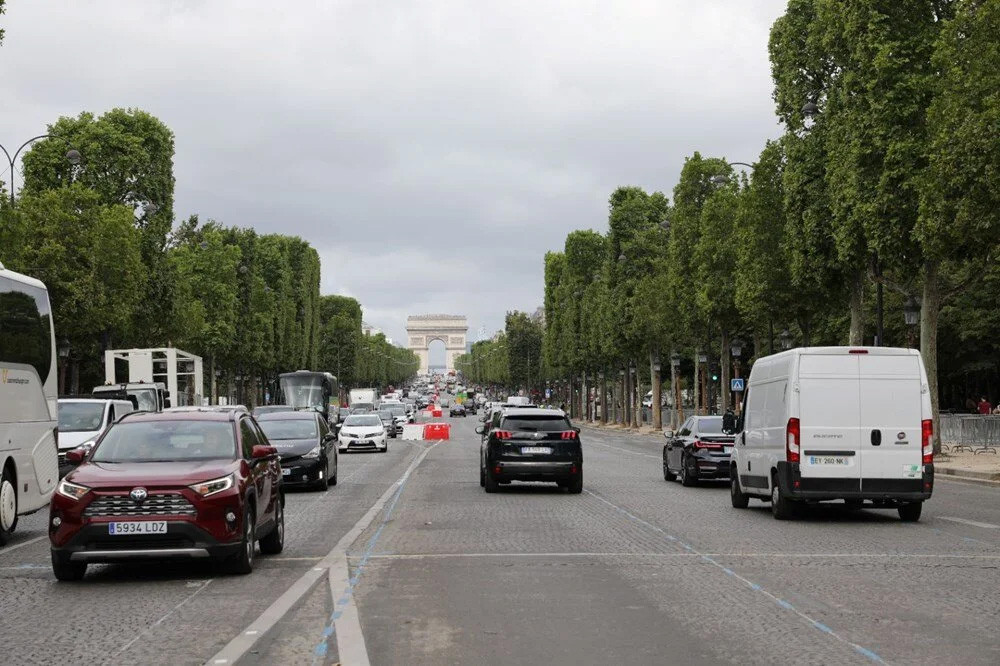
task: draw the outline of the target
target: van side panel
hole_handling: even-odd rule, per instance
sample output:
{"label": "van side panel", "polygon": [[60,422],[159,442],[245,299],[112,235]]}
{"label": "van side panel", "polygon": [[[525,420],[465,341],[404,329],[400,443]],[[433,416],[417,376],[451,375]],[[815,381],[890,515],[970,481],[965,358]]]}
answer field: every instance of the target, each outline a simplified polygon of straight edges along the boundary
{"label": "van side panel", "polygon": [[828,488],[858,491],[860,480],[864,472],[862,457],[858,455],[861,433],[859,386],[859,355],[840,354],[836,355],[808,354],[800,358],[798,379],[801,459],[800,469],[802,478],[837,479],[850,482],[842,484],[827,484]]}
{"label": "van side panel", "polygon": [[879,484],[880,479],[911,479],[918,490],[922,474],[921,429],[922,403],[922,371],[919,356],[895,356],[868,355],[860,358],[860,405],[862,429],[860,451],[865,472],[862,489],[872,491],[892,490],[894,484]]}

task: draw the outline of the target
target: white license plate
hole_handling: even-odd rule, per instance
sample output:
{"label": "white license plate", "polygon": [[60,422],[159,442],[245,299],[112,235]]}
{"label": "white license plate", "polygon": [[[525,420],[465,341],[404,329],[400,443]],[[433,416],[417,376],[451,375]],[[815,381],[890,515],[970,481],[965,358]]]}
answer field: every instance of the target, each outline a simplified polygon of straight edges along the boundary
{"label": "white license plate", "polygon": [[108,523],[108,535],[155,534],[165,534],[167,531],[167,521],[130,521],[128,522],[114,522]]}
{"label": "white license plate", "polygon": [[850,465],[850,457],[830,456],[810,456],[809,461],[809,465],[841,465],[845,466]]}
{"label": "white license plate", "polygon": [[724,446],[723,449],[725,454],[731,454],[734,447],[730,446]]}
{"label": "white license plate", "polygon": [[282,476],[287,476],[291,475],[292,471],[290,468],[282,468]]}
{"label": "white license plate", "polygon": [[553,450],[549,447],[522,447],[521,452],[524,454],[551,454]]}

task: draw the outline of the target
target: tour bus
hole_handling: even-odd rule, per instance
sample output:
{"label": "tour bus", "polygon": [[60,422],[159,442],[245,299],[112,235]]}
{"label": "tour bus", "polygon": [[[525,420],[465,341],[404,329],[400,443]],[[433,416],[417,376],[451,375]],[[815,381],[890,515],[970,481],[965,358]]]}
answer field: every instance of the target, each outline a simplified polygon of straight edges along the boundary
{"label": "tour bus", "polygon": [[54,330],[46,285],[37,280],[6,269],[0,263],[0,546],[8,542],[20,516],[47,506],[58,481],[56,352]]}

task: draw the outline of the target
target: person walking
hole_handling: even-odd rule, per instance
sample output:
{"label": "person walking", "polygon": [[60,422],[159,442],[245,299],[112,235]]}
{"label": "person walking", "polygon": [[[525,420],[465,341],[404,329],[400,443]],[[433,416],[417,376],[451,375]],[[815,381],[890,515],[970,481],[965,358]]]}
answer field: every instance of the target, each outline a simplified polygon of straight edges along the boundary
{"label": "person walking", "polygon": [[978,413],[982,415],[989,415],[993,409],[993,405],[989,402],[985,396],[982,396],[978,404]]}

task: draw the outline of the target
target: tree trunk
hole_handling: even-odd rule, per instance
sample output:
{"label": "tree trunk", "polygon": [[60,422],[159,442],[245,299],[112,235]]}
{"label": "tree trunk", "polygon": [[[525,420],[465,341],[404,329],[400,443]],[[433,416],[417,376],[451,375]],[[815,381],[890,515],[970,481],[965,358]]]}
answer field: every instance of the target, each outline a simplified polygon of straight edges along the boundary
{"label": "tree trunk", "polygon": [[694,414],[699,415],[702,413],[701,408],[702,390],[700,379],[701,365],[699,360],[700,352],[700,348],[696,346],[694,352],[695,373],[694,374]]}
{"label": "tree trunk", "polygon": [[216,372],[216,361],[215,356],[213,353],[209,359],[210,390],[209,395],[209,405],[218,405],[217,383]]}
{"label": "tree trunk", "polygon": [[723,330],[721,335],[720,356],[720,408],[722,413],[726,412],[730,404],[730,390],[731,384],[730,379],[729,364],[730,350],[729,335],[727,331]]}
{"label": "tree trunk", "polygon": [[633,380],[630,372],[628,366],[626,366],[623,382],[623,393],[624,419],[623,425],[627,427],[631,425],[632,421],[632,388]]}
{"label": "tree trunk", "polygon": [[936,262],[927,262],[924,266],[924,283],[920,325],[920,349],[926,371],[933,415],[933,445],[935,454],[941,453],[939,409],[938,380],[937,345],[938,321],[941,305],[939,266]]}
{"label": "tree trunk", "polygon": [[79,360],[72,360],[70,372],[71,372],[71,395],[79,395]]}
{"label": "tree trunk", "polygon": [[650,352],[651,368],[652,388],[651,411],[653,427],[658,431],[662,430],[662,415],[661,408],[662,380],[660,371],[658,367],[660,360],[658,349]]}
{"label": "tree trunk", "polygon": [[850,288],[850,320],[849,345],[854,346],[862,346],[864,343],[864,311],[863,306],[864,274],[858,270],[852,277]]}
{"label": "tree trunk", "polygon": [[671,389],[673,406],[671,416],[671,428],[675,431],[677,430],[679,425],[677,419],[680,398],[677,381],[677,367],[671,362]]}
{"label": "tree trunk", "polygon": [[637,359],[635,366],[635,371],[633,383],[633,420],[632,425],[636,428],[640,428],[642,421],[642,396],[641,387],[643,386],[640,377],[641,360]]}
{"label": "tree trunk", "polygon": [[600,376],[600,390],[601,412],[601,425],[607,425],[608,419],[608,408],[609,404],[607,386],[607,381],[605,376],[606,372],[602,372]]}

